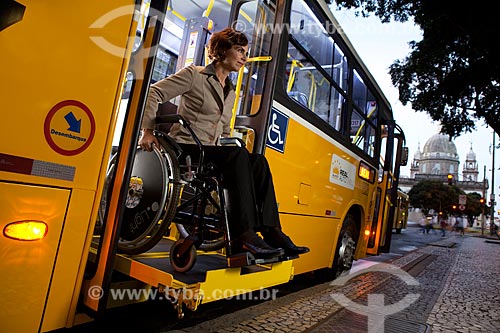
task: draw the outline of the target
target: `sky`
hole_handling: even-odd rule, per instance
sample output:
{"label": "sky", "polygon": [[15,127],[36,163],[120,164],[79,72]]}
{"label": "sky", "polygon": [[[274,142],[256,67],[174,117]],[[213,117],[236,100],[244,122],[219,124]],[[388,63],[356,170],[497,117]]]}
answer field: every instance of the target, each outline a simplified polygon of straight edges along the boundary
{"label": "sky", "polygon": [[[421,30],[412,23],[404,23],[394,22],[387,24],[380,23],[380,19],[374,16],[368,18],[356,17],[353,11],[338,11],[332,8],[334,15],[342,27],[350,41],[388,99],[392,106],[396,121],[402,128],[405,134],[407,144],[410,153],[408,166],[401,168],[401,176],[410,176],[409,166],[418,147],[422,150],[427,140],[433,135],[439,132],[439,123],[433,122],[427,113],[414,111],[409,104],[403,106],[399,100],[398,91],[392,84],[388,73],[390,65],[396,60],[405,58],[410,52],[408,42],[421,40]],[[459,173],[463,170],[466,155],[470,150],[471,146],[476,155],[479,172],[478,180],[482,181],[484,174],[484,166],[486,166],[486,178],[491,186],[487,196],[489,202],[491,190],[492,166],[492,151],[493,131],[485,125],[483,121],[477,121],[476,126],[476,132],[464,134],[454,140],[460,160]],[[499,202],[500,184],[499,170],[500,158],[500,150],[495,150],[495,181],[494,190],[497,202]],[[500,139],[496,135],[496,144],[498,145]],[[500,206],[496,204],[497,211]]]}

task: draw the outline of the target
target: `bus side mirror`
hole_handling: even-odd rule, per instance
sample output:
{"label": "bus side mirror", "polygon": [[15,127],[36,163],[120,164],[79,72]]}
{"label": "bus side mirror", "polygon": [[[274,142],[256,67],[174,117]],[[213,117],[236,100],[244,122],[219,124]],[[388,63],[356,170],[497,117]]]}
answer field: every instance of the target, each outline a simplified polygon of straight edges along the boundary
{"label": "bus side mirror", "polygon": [[407,147],[403,147],[402,150],[400,165],[402,166],[406,166],[408,162],[409,150],[409,148]]}

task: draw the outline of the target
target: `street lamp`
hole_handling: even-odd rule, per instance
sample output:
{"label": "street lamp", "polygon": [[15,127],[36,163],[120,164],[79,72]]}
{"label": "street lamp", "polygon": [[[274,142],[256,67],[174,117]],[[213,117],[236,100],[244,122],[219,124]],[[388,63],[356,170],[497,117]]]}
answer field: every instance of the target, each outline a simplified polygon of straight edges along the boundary
{"label": "street lamp", "polygon": [[492,155],[492,183],[491,187],[492,191],[490,195],[491,210],[490,223],[490,233],[493,235],[495,231],[494,214],[495,216],[495,202],[494,185],[494,181],[495,173],[494,175],[495,167],[495,148],[496,150],[495,144],[496,134],[494,130],[493,132],[493,136]]}

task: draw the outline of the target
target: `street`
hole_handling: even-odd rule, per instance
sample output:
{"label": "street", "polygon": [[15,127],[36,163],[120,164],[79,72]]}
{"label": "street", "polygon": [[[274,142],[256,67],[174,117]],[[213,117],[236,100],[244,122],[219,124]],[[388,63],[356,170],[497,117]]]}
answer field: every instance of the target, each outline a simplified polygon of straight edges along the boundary
{"label": "street", "polygon": [[[428,244],[433,242],[438,241],[442,238],[440,229],[431,229],[429,233],[423,233],[420,227],[416,224],[413,224],[406,228],[402,230],[401,234],[393,233],[391,243],[391,253],[404,255],[405,254],[427,245]],[[444,235],[448,236],[454,232],[447,230]]]}
{"label": "street", "polygon": [[[184,319],[178,321],[176,314],[171,305],[164,301],[153,301],[145,303],[132,305],[122,308],[111,309],[102,319],[95,322],[68,330],[72,332],[86,332],[90,330],[106,331],[112,327],[118,331],[131,332],[135,330],[143,332],[163,332],[171,330],[180,330],[192,326],[196,327],[216,318],[220,322],[225,322],[229,316],[237,317],[232,321],[242,320],[246,316],[238,317],[235,313],[245,313],[253,308],[270,309],[276,306],[279,302],[286,303],[326,288],[330,288],[330,282],[316,280],[314,275],[308,274],[301,276],[297,276],[287,284],[275,287],[278,291],[276,300],[267,302],[251,300],[223,300],[203,305],[195,312],[187,311]],[[390,253],[365,258],[354,263],[351,273],[370,267],[379,262],[392,262],[413,256],[407,255],[432,243],[438,242],[442,239],[440,230],[431,230],[429,234],[423,234],[418,226],[410,226],[399,234],[393,233]],[[368,288],[376,288],[376,280],[365,279]],[[447,236],[451,235],[451,231],[447,231]]]}

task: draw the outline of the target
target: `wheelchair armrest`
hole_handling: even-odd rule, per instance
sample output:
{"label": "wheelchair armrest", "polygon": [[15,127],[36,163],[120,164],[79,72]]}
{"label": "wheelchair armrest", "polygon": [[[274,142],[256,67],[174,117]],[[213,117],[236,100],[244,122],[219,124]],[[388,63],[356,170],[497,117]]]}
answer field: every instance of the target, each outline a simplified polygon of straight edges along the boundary
{"label": "wheelchair armrest", "polygon": [[161,115],[156,117],[155,120],[157,124],[164,123],[179,123],[185,128],[186,128],[192,137],[195,143],[198,147],[200,151],[200,156],[199,161],[200,165],[203,165],[204,153],[203,145],[191,127],[189,122],[182,116],[178,114],[169,114],[167,115]]}
{"label": "wheelchair armrest", "polygon": [[245,147],[246,145],[246,143],[244,141],[237,137],[220,137],[219,140],[221,146],[232,146]]}
{"label": "wheelchair armrest", "polygon": [[201,151],[203,145],[202,144],[199,139],[191,128],[189,122],[182,116],[178,114],[170,114],[168,115],[164,115],[156,116],[155,120],[157,124],[166,123],[180,123],[183,127],[187,129],[195,142],[200,148]]}

